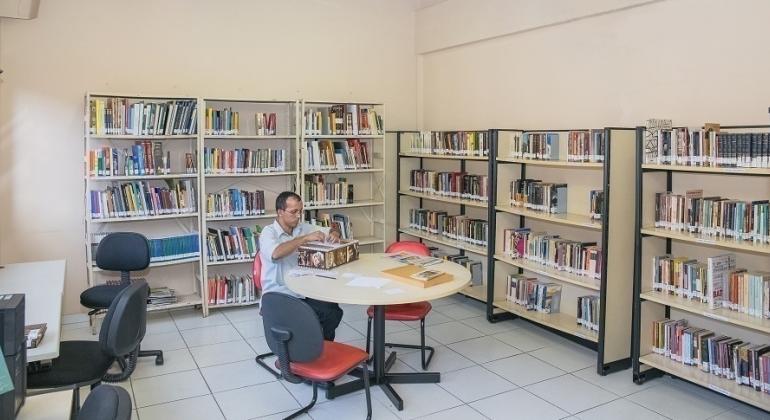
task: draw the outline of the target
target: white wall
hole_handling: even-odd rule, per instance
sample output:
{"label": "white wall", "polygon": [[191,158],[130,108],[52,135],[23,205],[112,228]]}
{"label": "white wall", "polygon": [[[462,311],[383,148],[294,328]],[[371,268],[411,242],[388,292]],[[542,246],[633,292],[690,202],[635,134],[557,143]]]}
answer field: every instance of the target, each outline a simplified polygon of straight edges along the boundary
{"label": "white wall", "polygon": [[[672,118],[675,124],[698,125],[708,121],[729,124],[767,123],[770,92],[770,58],[768,54],[770,2],[759,0],[668,0],[626,8],[630,2],[623,0],[602,0],[608,11],[590,10],[591,17],[578,18],[588,10],[576,10],[572,19],[561,14],[550,19],[542,11],[552,11],[555,3],[575,3],[568,0],[515,0],[532,19],[507,19],[509,36],[504,33],[505,18],[495,20],[493,35],[479,32],[476,20],[488,18],[487,10],[506,10],[511,2],[504,0],[485,0],[486,6],[469,9],[466,2],[449,0],[420,10],[416,14],[416,45],[431,49],[421,56],[421,126],[425,128],[571,128],[639,125],[649,118]],[[425,26],[453,28],[427,36],[421,28]],[[443,21],[436,21],[436,16],[444,16]]]}
{"label": "white wall", "polygon": [[[163,0],[136,0],[128,2],[96,0],[42,1],[38,19],[26,21],[4,19],[0,24],[0,62],[4,70],[0,100],[0,263],[60,258],[68,259],[64,313],[80,312],[78,295],[86,285],[84,233],[83,134],[83,96],[88,90],[92,92],[274,99],[352,100],[385,102],[387,129],[407,129],[416,126],[416,62],[414,56],[414,9],[412,0],[387,1],[371,0],[227,0],[219,1]],[[388,168],[393,174],[394,160]]]}

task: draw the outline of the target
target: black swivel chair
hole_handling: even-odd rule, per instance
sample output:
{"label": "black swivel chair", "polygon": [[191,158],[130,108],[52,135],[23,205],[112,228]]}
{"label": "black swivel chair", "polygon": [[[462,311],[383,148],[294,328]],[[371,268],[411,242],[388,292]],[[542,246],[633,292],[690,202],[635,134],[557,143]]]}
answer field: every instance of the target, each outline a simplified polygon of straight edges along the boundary
{"label": "black swivel chair", "polygon": [[60,343],[59,357],[53,360],[50,369],[34,373],[28,375],[27,382],[28,395],[35,395],[72,389],[71,418],[76,419],[79,413],[80,403],[79,387],[90,386],[92,390],[99,385],[113,362],[124,360],[125,355],[135,353],[145,333],[147,300],[149,289],[145,280],[138,280],[133,282],[117,295],[108,309],[100,330],[99,341],[64,341]]}
{"label": "black swivel chair", "polygon": [[130,420],[132,407],[130,397],[128,393],[125,389],[119,387],[107,385],[100,385],[91,391],[83,404],[79,414],[76,420]]}
{"label": "black swivel chair", "polygon": [[[107,310],[117,295],[131,283],[130,272],[144,270],[150,265],[150,251],[148,241],[143,235],[132,232],[116,232],[109,234],[102,239],[97,247],[95,259],[98,267],[104,270],[119,271],[121,278],[119,284],[108,284],[98,285],[87,289],[81,293],[80,299],[81,305],[91,309],[87,315],[92,316]],[[162,365],[164,362],[162,350],[140,350],[135,357],[149,357],[154,356],[156,365]],[[129,377],[132,372],[125,369],[125,363],[121,362],[124,371],[119,374],[110,374],[103,379],[108,382],[114,382],[121,381]]]}

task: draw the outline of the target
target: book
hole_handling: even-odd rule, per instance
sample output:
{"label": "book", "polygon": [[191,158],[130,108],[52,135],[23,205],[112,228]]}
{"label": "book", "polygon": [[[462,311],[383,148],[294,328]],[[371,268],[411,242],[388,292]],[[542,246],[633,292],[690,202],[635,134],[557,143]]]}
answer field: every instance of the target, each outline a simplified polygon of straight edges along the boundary
{"label": "book", "polygon": [[25,326],[24,330],[26,343],[26,348],[29,349],[38,347],[40,343],[43,339],[47,328],[47,323],[43,323],[39,324],[33,324]]}
{"label": "book", "polygon": [[382,271],[382,274],[388,277],[401,282],[415,286],[424,288],[431,287],[451,281],[454,279],[452,274],[431,269],[424,269],[421,267],[413,265],[405,265],[393,268]]}
{"label": "book", "polygon": [[428,281],[440,276],[445,273],[441,271],[428,269],[411,274],[410,278],[421,281]]}

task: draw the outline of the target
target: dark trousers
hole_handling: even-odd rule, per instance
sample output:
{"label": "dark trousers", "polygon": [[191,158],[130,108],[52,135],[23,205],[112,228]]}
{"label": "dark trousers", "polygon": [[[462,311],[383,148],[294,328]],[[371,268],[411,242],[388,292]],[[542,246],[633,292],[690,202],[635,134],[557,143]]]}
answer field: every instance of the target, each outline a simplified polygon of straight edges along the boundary
{"label": "dark trousers", "polygon": [[342,319],[343,311],[337,303],[316,300],[308,297],[303,300],[316,312],[322,327],[324,339],[329,341],[333,341],[335,337],[335,331]]}

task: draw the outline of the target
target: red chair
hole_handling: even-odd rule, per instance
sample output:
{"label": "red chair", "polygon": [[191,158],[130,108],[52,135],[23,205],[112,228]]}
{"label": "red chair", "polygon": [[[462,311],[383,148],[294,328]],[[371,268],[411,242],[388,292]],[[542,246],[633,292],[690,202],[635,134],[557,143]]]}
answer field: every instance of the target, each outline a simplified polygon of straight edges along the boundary
{"label": "red chair", "polygon": [[[421,349],[421,362],[423,370],[426,370],[434,354],[434,348],[430,346],[425,346],[425,319],[432,308],[431,304],[426,301],[411,303],[385,306],[385,319],[395,321],[420,321],[420,332],[421,344],[419,345],[384,343],[389,347],[395,347],[415,349]],[[386,251],[387,253],[408,252],[422,256],[430,256],[430,251],[426,245],[420,242],[410,241],[402,241],[391,244]],[[374,307],[370,306],[367,310],[368,319],[366,349],[369,354],[372,320],[374,316]],[[430,352],[426,360],[426,350]]]}
{"label": "red chair", "polygon": [[[258,252],[253,262],[252,277],[255,285],[255,289],[261,292],[262,288],[261,281],[261,271],[262,265],[261,258]],[[271,357],[275,355],[272,351],[267,353],[258,354],[255,359],[256,363],[265,369],[274,376],[278,379],[280,378],[280,373],[271,368],[263,359]],[[262,312],[262,304],[260,304],[260,315]]]}
{"label": "red chair", "polygon": [[292,383],[299,383],[311,380],[313,389],[312,399],[309,404],[285,418],[291,419],[308,412],[315,404],[317,397],[318,384],[333,381],[360,367],[364,373],[362,376],[367,406],[367,420],[371,419],[372,410],[367,363],[368,354],[361,349],[349,345],[324,340],[320,323],[314,310],[305,302],[295,297],[279,293],[269,293],[262,296],[263,321],[268,346],[279,357],[275,365],[280,369],[282,378]]}

